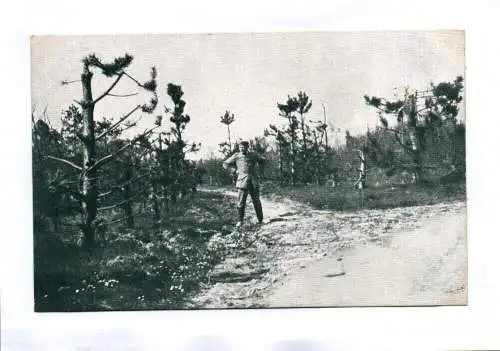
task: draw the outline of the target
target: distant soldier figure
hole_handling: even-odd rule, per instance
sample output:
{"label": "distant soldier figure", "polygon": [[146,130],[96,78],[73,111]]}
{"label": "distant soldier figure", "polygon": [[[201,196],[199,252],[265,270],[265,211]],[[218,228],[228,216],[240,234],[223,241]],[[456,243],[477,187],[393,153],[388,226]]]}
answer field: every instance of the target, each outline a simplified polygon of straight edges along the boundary
{"label": "distant soldier figure", "polygon": [[238,203],[237,207],[238,211],[238,221],[235,227],[241,227],[244,219],[247,196],[250,194],[259,224],[262,224],[263,218],[263,214],[259,191],[259,183],[257,170],[256,168],[260,158],[255,154],[248,151],[249,147],[249,143],[246,141],[241,141],[238,145],[238,151],[226,160],[223,164],[223,168],[227,170],[231,170],[233,174],[237,176],[236,183],[236,187],[238,190]]}

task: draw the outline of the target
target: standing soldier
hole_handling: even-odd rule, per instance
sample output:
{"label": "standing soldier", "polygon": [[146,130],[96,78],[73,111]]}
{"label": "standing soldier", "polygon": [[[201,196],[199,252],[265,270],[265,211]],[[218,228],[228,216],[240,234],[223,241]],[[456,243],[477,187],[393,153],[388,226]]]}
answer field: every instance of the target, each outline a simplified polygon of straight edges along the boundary
{"label": "standing soldier", "polygon": [[249,147],[249,143],[246,141],[241,141],[238,145],[238,151],[226,160],[223,164],[223,168],[231,171],[233,175],[237,175],[236,186],[238,190],[238,203],[237,207],[238,211],[238,221],[235,227],[241,227],[244,219],[247,196],[250,194],[259,224],[262,224],[263,218],[263,213],[260,199],[258,174],[256,168],[259,159],[257,155],[248,151]]}

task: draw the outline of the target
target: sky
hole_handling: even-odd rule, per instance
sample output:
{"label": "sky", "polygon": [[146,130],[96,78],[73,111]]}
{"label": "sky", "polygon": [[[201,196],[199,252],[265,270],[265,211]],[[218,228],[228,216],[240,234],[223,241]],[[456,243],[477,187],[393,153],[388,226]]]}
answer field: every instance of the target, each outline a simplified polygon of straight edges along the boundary
{"label": "sky", "polygon": [[[172,103],[166,93],[167,83],[181,84],[186,102],[185,112],[192,117],[185,133],[185,140],[201,143],[201,150],[191,158],[205,158],[212,153],[218,156],[218,144],[227,138],[226,126],[220,123],[220,117],[227,109],[235,114],[236,120],[231,126],[233,138],[249,138],[263,135],[263,130],[271,124],[283,125],[286,120],[278,115],[277,102],[284,103],[289,95],[293,96],[302,90],[312,99],[312,107],[307,117],[311,120],[322,120],[324,105],[328,124],[337,130],[337,138],[343,139],[346,129],[355,135],[379,124],[375,109],[364,104],[363,95],[393,97],[396,90],[406,86],[416,89],[426,88],[431,82],[452,81],[459,75],[465,76],[464,31],[365,31],[345,32],[303,32],[216,34],[88,36],[34,36],[31,41],[32,65],[32,104],[39,113],[45,109],[53,126],[58,127],[61,114],[74,100],[82,99],[80,82],[64,85],[60,82],[79,79],[82,58],[93,52],[105,62],[129,52],[135,59],[127,71],[142,82],[149,79],[150,67],[155,66],[158,72],[159,105],[152,115],[143,114],[137,132],[151,126],[156,116],[164,113],[164,106],[171,107]],[[95,110],[96,120],[105,117],[118,118],[137,105],[149,101],[149,97],[138,89],[131,80],[122,80],[112,91],[116,94],[141,93],[131,98],[108,97],[99,102]],[[96,74],[93,83],[93,94],[98,97],[114,80]],[[335,140],[333,133],[329,139]]]}

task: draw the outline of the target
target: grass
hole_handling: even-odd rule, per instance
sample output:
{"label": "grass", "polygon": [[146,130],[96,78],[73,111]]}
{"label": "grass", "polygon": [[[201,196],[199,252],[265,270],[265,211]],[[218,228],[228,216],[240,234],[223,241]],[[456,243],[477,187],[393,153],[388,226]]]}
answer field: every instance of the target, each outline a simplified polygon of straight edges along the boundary
{"label": "grass", "polygon": [[154,230],[153,225],[144,219],[137,221],[137,229],[133,230],[118,226],[110,230],[102,246],[86,254],[77,246],[74,233],[52,233],[36,231],[35,236],[35,312],[63,312],[119,310],[181,309],[188,297],[197,291],[201,282],[207,281],[207,275],[211,268],[225,257],[225,249],[223,245],[213,245],[211,239],[233,221],[231,213],[235,211],[234,201],[218,194],[199,193],[179,204],[176,210],[160,230]]}
{"label": "grass", "polygon": [[263,189],[263,193],[269,196],[277,198],[286,197],[299,202],[307,204],[317,209],[324,209],[342,211],[351,211],[363,209],[383,209],[421,205],[430,205],[445,202],[457,201],[466,199],[466,187],[464,182],[457,184],[400,185],[379,187],[369,187],[363,190],[357,190],[350,187],[333,187],[326,185],[309,185],[297,187],[279,187],[266,185]]}

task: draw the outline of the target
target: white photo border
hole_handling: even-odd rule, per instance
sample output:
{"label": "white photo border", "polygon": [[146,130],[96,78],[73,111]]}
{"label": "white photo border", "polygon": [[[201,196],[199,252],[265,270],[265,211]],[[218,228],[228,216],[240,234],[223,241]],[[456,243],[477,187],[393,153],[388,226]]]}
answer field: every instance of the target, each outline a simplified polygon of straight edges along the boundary
{"label": "white photo border", "polygon": [[[235,1],[181,1],[175,3],[145,0],[136,5],[90,0],[83,2],[26,0],[11,3],[3,19],[2,41],[6,44],[1,56],[2,77],[7,79],[2,86],[3,106],[1,182],[2,186],[1,303],[2,350],[71,350],[76,349],[109,350],[275,350],[296,349],[311,350],[392,349],[396,350],[459,349],[499,349],[500,311],[498,299],[500,292],[498,279],[499,215],[499,119],[497,111],[499,73],[497,67],[500,45],[495,35],[499,30],[500,4],[493,1],[456,2],[435,0],[414,2],[392,1],[255,1],[243,3]],[[218,32],[255,32],[313,30],[396,30],[429,29],[457,29],[466,31],[466,82],[469,302],[467,307],[299,309],[265,310],[133,312],[46,314],[33,314],[31,199],[30,58],[29,36],[46,34],[108,34]]]}

